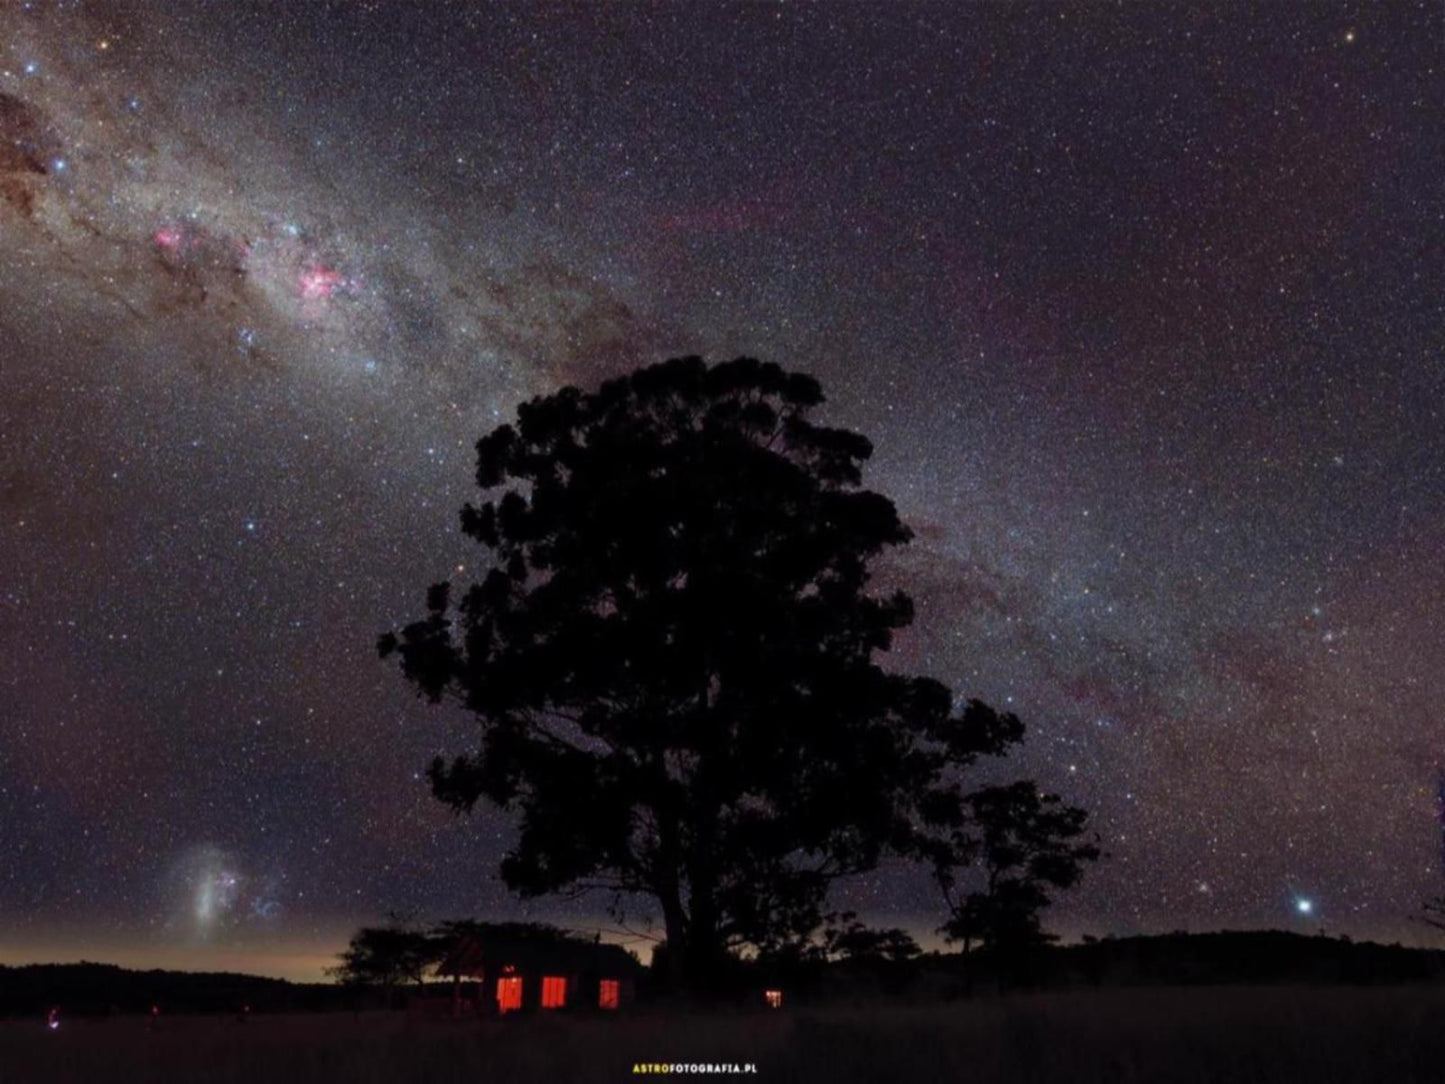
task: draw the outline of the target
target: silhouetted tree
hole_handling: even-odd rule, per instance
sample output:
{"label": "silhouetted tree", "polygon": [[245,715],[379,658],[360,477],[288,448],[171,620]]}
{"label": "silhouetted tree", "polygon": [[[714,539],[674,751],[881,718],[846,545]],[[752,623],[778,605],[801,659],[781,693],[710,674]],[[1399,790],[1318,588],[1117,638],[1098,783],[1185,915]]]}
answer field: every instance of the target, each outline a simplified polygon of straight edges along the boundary
{"label": "silhouetted tree", "polygon": [[[1084,864],[1100,857],[1097,845],[1079,840],[1085,834],[1086,812],[1063,804],[1057,796],[1041,793],[1032,782],[1022,781],[1010,785],[985,787],[963,798],[967,813],[963,826],[955,831],[950,846],[940,849],[934,871],[952,915],[942,930],[950,940],[963,942],[966,952],[979,943],[993,950],[1011,951],[1043,944],[1055,938],[1043,931],[1039,913],[1051,902],[1051,892],[1072,887],[1082,876]],[[982,887],[960,892],[960,875],[966,867],[980,868]]]}
{"label": "silhouetted tree", "polygon": [[436,938],[428,932],[413,928],[406,920],[391,915],[388,925],[362,928],[352,937],[346,950],[340,956],[340,964],[327,972],[345,985],[377,986],[390,991],[407,984],[420,985],[424,980],[427,972],[440,958],[442,950]]}
{"label": "silhouetted tree", "polygon": [[999,754],[1023,736],[1021,723],[973,701],[955,718],[950,691],[937,681],[886,672],[873,662],[914,614],[907,596],[869,593],[869,560],[911,537],[889,500],[859,485],[872,446],[865,437],[808,420],[824,397],[815,379],[747,358],[711,367],[695,357],[643,368],[590,394],[571,387],[520,406],[516,425],[503,425],[478,442],[477,482],[489,499],[462,511],[462,529],[490,551],[493,568],[454,605],[447,583],[429,589],[426,617],[380,639],[381,655],[398,654],[404,675],[432,702],[452,698],[483,724],[479,752],[430,767],[434,794],[462,812],[481,799],[520,813],[520,838],[501,866],[505,882],[525,895],[602,888],[618,902],[639,893],[661,907],[673,975],[706,984],[736,948],[766,951],[807,938],[819,925],[828,886],[838,877],[873,869],[888,850],[943,863],[966,815],[958,773],[980,756]]}
{"label": "silhouetted tree", "polygon": [[920,955],[921,951],[914,938],[901,928],[871,928],[858,921],[852,911],[830,916],[831,920],[823,935],[823,953],[827,959],[859,961],[904,961]]}

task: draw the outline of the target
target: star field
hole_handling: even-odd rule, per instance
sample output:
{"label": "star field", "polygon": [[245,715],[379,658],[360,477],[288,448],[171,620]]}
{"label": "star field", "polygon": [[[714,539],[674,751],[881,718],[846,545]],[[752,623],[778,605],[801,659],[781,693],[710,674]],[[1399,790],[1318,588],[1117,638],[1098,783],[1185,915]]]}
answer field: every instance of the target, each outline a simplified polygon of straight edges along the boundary
{"label": "star field", "polygon": [[[417,613],[426,583],[469,579],[485,557],[459,537],[455,512],[471,495],[472,443],[528,396],[682,353],[761,356],[821,377],[830,421],[861,429],[877,446],[867,482],[893,498],[918,537],[877,574],[914,594],[919,616],[890,661],[1020,714],[1030,730],[1020,769],[1093,811],[1107,856],[1046,921],[1065,935],[1262,926],[1417,939],[1407,916],[1442,887],[1437,789],[1445,683],[1445,211],[1444,22],[1439,4],[1274,6],[835,4],[517,6],[8,0],[0,4],[0,937],[0,962],[83,951],[93,959],[249,948],[288,974],[389,910],[598,923],[599,905],[518,904],[494,876],[510,827],[492,811],[458,822],[428,795],[424,765],[472,740],[467,719],[424,708],[373,651],[376,633]],[[839,902],[926,933],[943,917],[927,879],[889,868],[847,887]]]}

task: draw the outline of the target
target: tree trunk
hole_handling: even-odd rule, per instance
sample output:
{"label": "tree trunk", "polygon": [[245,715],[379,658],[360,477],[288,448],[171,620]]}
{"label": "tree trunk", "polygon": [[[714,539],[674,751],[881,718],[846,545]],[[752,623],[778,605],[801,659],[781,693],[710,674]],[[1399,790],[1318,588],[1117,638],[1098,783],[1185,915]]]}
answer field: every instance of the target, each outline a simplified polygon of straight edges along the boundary
{"label": "tree trunk", "polygon": [[704,876],[693,882],[690,895],[690,923],[688,939],[688,958],[687,968],[691,983],[700,991],[712,993],[717,991],[722,953],[713,889],[709,878]]}
{"label": "tree trunk", "polygon": [[673,877],[674,886],[671,891],[665,890],[659,893],[665,922],[668,972],[674,989],[682,989],[687,983],[687,967],[690,948],[687,917],[682,907],[675,885],[677,879]]}
{"label": "tree trunk", "polygon": [[676,825],[668,818],[657,813],[659,846],[656,894],[662,908],[666,932],[667,960],[669,975],[675,989],[680,989],[686,985],[689,950],[689,917],[682,903],[680,870],[681,866]]}

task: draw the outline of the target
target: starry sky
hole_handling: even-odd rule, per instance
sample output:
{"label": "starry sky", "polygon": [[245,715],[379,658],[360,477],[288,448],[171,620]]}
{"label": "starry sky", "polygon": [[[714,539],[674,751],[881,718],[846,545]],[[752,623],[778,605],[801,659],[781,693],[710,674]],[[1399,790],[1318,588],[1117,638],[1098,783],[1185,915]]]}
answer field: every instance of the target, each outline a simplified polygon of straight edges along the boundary
{"label": "starry sky", "polygon": [[[1445,697],[1445,197],[1445,11],[1440,4],[534,4],[0,0],[0,962],[81,958],[314,977],[355,926],[386,914],[540,918],[583,929],[607,922],[598,904],[518,904],[494,876],[511,829],[497,813],[459,821],[428,795],[424,765],[472,742],[467,719],[424,706],[373,649],[376,633],[419,614],[426,583],[470,580],[485,555],[459,536],[456,511],[472,492],[472,444],[527,397],[682,353],[758,356],[819,375],[830,398],[823,420],[863,430],[878,448],[866,481],[894,499],[917,539],[878,570],[913,593],[920,615],[888,661],[1021,714],[1029,743],[1007,766],[1092,809],[1108,856],[1047,920],[1064,935],[1269,927],[1415,940],[1408,914],[1445,887],[1437,790]],[[890,867],[846,886],[837,902],[925,934],[944,917],[927,879]]]}

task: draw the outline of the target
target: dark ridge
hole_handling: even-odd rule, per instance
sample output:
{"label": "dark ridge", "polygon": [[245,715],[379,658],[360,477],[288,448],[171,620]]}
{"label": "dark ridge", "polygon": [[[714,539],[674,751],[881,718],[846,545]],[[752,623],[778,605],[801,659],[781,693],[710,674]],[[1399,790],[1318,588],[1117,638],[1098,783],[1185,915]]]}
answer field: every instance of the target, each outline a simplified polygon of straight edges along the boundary
{"label": "dark ridge", "polygon": [[302,1011],[331,1007],[338,988],[320,984],[298,984],[278,979],[224,972],[135,971],[114,965],[82,961],[74,964],[38,964],[0,968],[0,1017],[33,1015],[58,1005],[66,1015],[95,1016],[150,1012],[153,1005],[168,1013],[226,1013],[243,1011],[246,1007],[259,1012]]}

